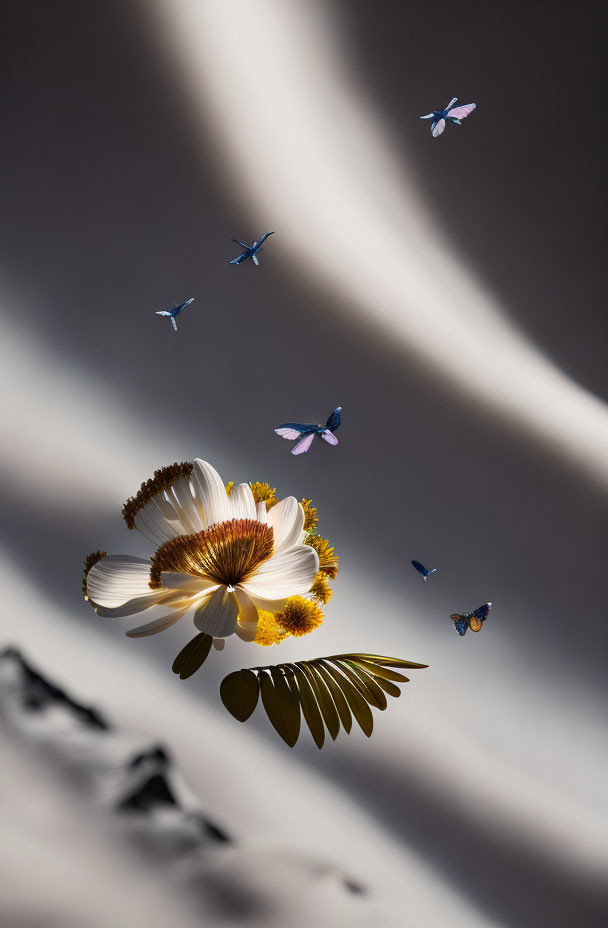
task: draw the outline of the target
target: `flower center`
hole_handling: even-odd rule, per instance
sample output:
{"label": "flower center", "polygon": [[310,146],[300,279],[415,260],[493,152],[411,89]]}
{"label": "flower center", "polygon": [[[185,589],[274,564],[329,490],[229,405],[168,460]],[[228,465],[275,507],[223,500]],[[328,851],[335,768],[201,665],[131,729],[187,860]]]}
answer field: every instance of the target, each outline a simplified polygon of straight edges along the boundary
{"label": "flower center", "polygon": [[243,582],[254,573],[261,563],[273,554],[273,532],[271,527],[259,521],[246,519],[234,519],[213,525],[198,533],[179,536],[166,542],[158,548],[153,557],[150,575],[150,587],[155,588],[161,587],[161,572],[166,571],[185,573],[210,579],[219,584],[231,587]]}

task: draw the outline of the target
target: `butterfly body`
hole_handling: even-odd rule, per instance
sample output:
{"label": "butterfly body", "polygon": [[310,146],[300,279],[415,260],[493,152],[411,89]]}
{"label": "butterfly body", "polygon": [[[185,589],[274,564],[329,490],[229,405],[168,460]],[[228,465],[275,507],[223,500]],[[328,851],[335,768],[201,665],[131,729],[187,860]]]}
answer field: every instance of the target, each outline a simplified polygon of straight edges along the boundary
{"label": "butterfly body", "polygon": [[244,249],[242,253],[228,263],[238,265],[250,258],[256,266],[259,266],[258,254],[261,254],[263,242],[271,235],[275,232],[267,232],[262,235],[259,241],[255,241],[252,245],[248,245],[236,239],[232,239],[235,243],[240,245]]}
{"label": "butterfly body", "polygon": [[191,298],[183,303],[176,306],[171,310],[159,311],[155,314],[170,317],[173,329],[177,332],[177,325],[176,318],[182,311],[184,309],[193,302],[195,298]]}
{"label": "butterfly body", "polygon": [[316,424],[284,423],[274,430],[281,438],[289,440],[301,439],[292,450],[292,454],[299,455],[308,451],[316,435],[332,445],[338,445],[338,440],[333,433],[341,426],[341,415],[342,407],[338,407],[332,411],[324,425]]}
{"label": "butterfly body", "polygon": [[471,613],[452,614],[450,617],[454,623],[456,631],[460,636],[464,636],[468,628],[474,632],[480,631],[492,607],[492,602],[487,602]]}
{"label": "butterfly body", "polygon": [[427,581],[432,574],[437,571],[437,568],[428,569],[418,561],[412,559],[411,563],[414,568],[422,575],[424,580]]}
{"label": "butterfly body", "polygon": [[431,119],[431,130],[433,137],[437,137],[442,134],[448,121],[460,125],[462,119],[466,118],[476,107],[475,103],[456,106],[457,98],[453,98],[445,109],[432,112],[419,118],[424,119]]}

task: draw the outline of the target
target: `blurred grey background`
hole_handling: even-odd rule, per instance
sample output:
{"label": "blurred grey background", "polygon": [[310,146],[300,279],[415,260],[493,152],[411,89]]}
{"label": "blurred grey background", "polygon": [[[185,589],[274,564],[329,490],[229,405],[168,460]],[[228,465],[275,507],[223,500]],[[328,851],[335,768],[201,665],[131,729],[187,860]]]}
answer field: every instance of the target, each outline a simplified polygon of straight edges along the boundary
{"label": "blurred grey background", "polygon": [[[232,797],[221,794],[223,734],[237,759],[241,736],[270,778],[279,764],[282,808],[272,812],[255,792],[230,824],[236,832],[265,824],[272,839],[322,848],[358,875],[404,925],[605,925],[605,668],[606,450],[608,441],[604,252],[605,155],[601,4],[327,3],[120,2],[81,3],[5,3],[2,56],[3,141],[0,303],[3,311],[2,545],[7,565],[4,635],[60,681],[179,750],[193,789],[230,819]],[[170,661],[190,632],[178,626],[155,639],[128,641],[121,623],[103,623],[79,601],[81,559],[92,549],[144,554],[148,548],[121,523],[120,506],[157,467],[196,456],[210,460],[226,480],[268,480],[280,495],[312,496],[342,564],[324,626],[313,638],[267,651],[233,642],[186,685],[170,678]],[[290,756],[261,716],[244,733],[218,703],[218,681],[236,667],[332,653],[332,649],[393,653],[430,664],[377,722],[372,740],[342,736],[320,752],[304,738]],[[199,743],[196,763],[186,747],[199,734],[157,711],[154,693],[136,694],[113,673],[110,654],[193,707],[214,717],[218,741]],[[319,447],[297,460],[271,430],[285,420],[321,421],[339,403],[344,409],[338,448]],[[479,107],[465,123],[435,141],[419,117],[456,96]],[[448,616],[490,599],[495,607],[481,634],[457,639]],[[259,267],[230,267],[234,237],[249,241],[273,228]],[[194,295],[176,334],[155,312]],[[333,789],[352,803],[352,822],[331,814]],[[194,773],[208,763],[211,752],[216,779],[212,798]],[[426,586],[409,566],[413,557],[440,569]],[[288,784],[292,775],[309,795],[300,812]],[[344,167],[344,186],[332,186],[332,164]],[[306,131],[318,123],[332,127],[332,136]],[[323,783],[314,830],[308,819]]]}

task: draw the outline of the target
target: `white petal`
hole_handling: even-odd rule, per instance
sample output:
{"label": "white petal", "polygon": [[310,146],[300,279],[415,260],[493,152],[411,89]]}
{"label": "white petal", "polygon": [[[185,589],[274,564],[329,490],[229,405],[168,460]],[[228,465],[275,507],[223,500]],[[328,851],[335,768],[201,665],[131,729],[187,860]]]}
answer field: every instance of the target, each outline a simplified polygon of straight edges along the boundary
{"label": "white petal", "polygon": [[248,595],[241,587],[237,586],[235,590],[235,595],[237,600],[239,612],[239,620],[242,625],[254,624],[257,628],[258,618],[258,611]]}
{"label": "white petal", "polygon": [[169,613],[153,621],[130,630],[126,632],[127,636],[133,638],[145,637],[157,634],[173,625],[187,612],[189,607],[183,608]]}
{"label": "white petal", "polygon": [[135,528],[155,545],[159,546],[171,538],[175,537],[181,533],[177,526],[177,522],[172,525],[164,516],[159,507],[155,504],[154,500],[150,500],[146,504],[134,517],[134,522]]}
{"label": "white petal", "polygon": [[266,505],[266,502],[260,502],[256,504],[256,514],[257,520],[265,524],[269,523],[268,522],[268,513]]}
{"label": "white petal", "polygon": [[245,592],[237,589],[235,592],[239,606],[239,618],[236,625],[235,632],[240,639],[249,642],[253,641],[257,633],[258,625],[258,611]]}
{"label": "white petal", "polygon": [[250,487],[247,483],[242,483],[233,489],[229,497],[229,501],[232,508],[232,518],[241,519],[256,519],[256,506],[252,491]]}
{"label": "white petal", "polygon": [[286,549],[274,555],[260,566],[252,577],[240,585],[254,601],[259,597],[274,600],[308,592],[313,583],[319,568],[319,557],[312,547],[305,545],[300,545],[295,547]]}
{"label": "white petal", "polygon": [[242,641],[250,642],[254,640],[257,633],[257,622],[255,625],[251,624],[243,625],[238,621],[235,629],[235,633]]}
{"label": "white petal", "polygon": [[[161,521],[160,525],[165,532],[169,532],[172,538],[178,534],[183,534],[184,530],[175,507],[172,502],[166,499],[164,492],[159,492],[149,501],[150,514],[154,516],[156,523],[159,524],[159,517]],[[167,522],[167,525],[162,524]]]}
{"label": "white petal", "polygon": [[216,650],[220,651],[224,649],[225,643],[225,639],[223,638],[214,638],[213,641],[213,646],[214,646]]}
{"label": "white petal", "polygon": [[300,543],[305,518],[303,508],[294,497],[286,497],[268,511],[268,524],[273,528],[274,538],[274,547],[275,553],[284,548],[292,547]]}
{"label": "white petal", "polygon": [[[289,597],[284,597],[280,599],[269,599],[250,592],[250,598],[258,610],[275,613],[283,610]],[[298,594],[290,594],[294,596]]]}
{"label": "white petal", "polygon": [[99,605],[111,607],[119,606],[136,597],[149,595],[151,591],[149,584],[151,561],[127,555],[111,555],[103,558],[92,567],[87,576],[87,591],[90,599]]}
{"label": "white petal", "polygon": [[200,459],[195,459],[191,480],[197,503],[203,508],[205,527],[219,522],[226,521],[232,518],[230,501],[225,489],[224,484],[219,475],[211,465]]}
{"label": "white petal", "polygon": [[182,573],[169,571],[165,571],[161,573],[161,584],[164,589],[178,590],[184,593],[194,595],[209,589],[211,586],[215,585],[213,580]]}
{"label": "white petal", "polygon": [[199,532],[205,527],[197,507],[192,493],[190,481],[187,477],[182,477],[167,491],[167,495],[183,528],[183,533],[188,534]]}
{"label": "white petal", "polygon": [[89,600],[93,606],[97,614],[102,617],[120,618],[137,614],[145,611],[161,603],[166,607],[167,603],[173,604],[183,598],[167,591],[157,590],[148,595],[136,597],[116,607],[108,607],[100,605],[90,598]]}
{"label": "white petal", "polygon": [[229,592],[225,586],[220,586],[196,611],[194,617],[195,627],[200,631],[216,637],[227,637],[234,633],[237,621],[238,608],[235,596]]}

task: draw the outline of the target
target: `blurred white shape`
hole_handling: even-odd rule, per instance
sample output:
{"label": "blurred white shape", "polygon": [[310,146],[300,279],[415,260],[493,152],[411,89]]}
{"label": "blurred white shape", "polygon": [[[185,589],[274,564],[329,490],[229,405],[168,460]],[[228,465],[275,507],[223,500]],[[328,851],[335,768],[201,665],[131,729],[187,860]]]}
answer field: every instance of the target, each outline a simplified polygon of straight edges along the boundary
{"label": "blurred white shape", "polygon": [[[0,476],[12,487],[18,487],[32,499],[52,507],[60,501],[67,510],[82,511],[83,498],[89,498],[91,508],[111,505],[114,509],[118,502],[141,483],[143,476],[167,460],[167,446],[174,456],[177,440],[165,426],[161,436],[151,423],[138,425],[139,418],[130,400],[104,382],[96,381],[91,371],[79,370],[76,364],[69,368],[60,367],[55,356],[40,341],[36,333],[14,325],[5,312],[0,349],[0,390],[3,397],[3,430],[6,437],[0,455]],[[117,466],[108,467],[108,456]]]}
{"label": "blurred white shape", "polygon": [[[327,5],[286,0],[229,0],[157,0],[163,34],[184,70],[206,148],[211,138],[219,146],[223,165],[248,199],[258,225],[268,223],[277,230],[275,249],[285,249],[291,261],[325,280],[360,316],[420,355],[421,359],[477,401],[522,427],[600,482],[608,483],[608,415],[604,403],[563,375],[503,316],[496,302],[458,261],[429,218],[428,209],[419,199],[402,152],[395,153],[385,131],[363,99],[357,76],[345,63],[338,23],[328,15]],[[422,131],[416,119],[411,131]]]}

